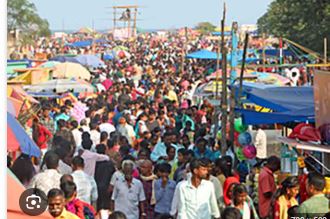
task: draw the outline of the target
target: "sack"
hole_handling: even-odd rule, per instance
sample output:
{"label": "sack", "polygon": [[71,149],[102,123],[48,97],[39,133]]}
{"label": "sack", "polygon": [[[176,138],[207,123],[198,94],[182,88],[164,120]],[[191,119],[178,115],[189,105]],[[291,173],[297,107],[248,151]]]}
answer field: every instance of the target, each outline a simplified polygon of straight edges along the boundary
{"label": "sack", "polygon": [[321,136],[319,130],[318,130],[311,125],[310,124],[300,123],[294,128],[292,133],[289,136],[289,138],[294,138],[292,139],[298,138],[299,140],[306,141],[316,141],[316,142],[321,140]]}

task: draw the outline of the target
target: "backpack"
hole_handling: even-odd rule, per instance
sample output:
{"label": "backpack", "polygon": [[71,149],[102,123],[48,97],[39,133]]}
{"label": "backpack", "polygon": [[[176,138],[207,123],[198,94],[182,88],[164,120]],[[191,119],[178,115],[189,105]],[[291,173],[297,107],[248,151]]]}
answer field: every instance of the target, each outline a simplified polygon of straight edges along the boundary
{"label": "backpack", "polygon": [[85,205],[84,206],[83,211],[85,218],[86,219],[95,219],[95,215],[92,210],[91,210],[89,206]]}

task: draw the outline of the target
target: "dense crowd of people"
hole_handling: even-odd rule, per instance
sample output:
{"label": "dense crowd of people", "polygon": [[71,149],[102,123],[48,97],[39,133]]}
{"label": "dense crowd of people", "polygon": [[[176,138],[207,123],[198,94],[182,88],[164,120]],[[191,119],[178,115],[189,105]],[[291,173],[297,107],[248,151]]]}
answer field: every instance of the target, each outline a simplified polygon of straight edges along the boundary
{"label": "dense crowd of people", "polygon": [[[31,136],[42,152],[42,158],[32,158],[22,153],[9,167],[26,188],[38,188],[48,195],[49,212],[55,218],[92,218],[96,217],[138,219],[202,219],[216,218],[231,219],[255,219],[262,218],[287,219],[291,216],[307,216],[317,213],[321,215],[329,213],[329,201],[322,192],[325,187],[325,177],[310,168],[303,181],[293,176],[288,177],[278,185],[275,175],[280,169],[280,159],[275,156],[266,157],[266,137],[259,127],[256,140],[257,154],[253,168],[249,170],[247,162],[239,162],[231,146],[236,143],[227,141],[226,154],[221,154],[220,139],[215,137],[214,117],[215,107],[206,99],[199,101],[193,98],[196,87],[206,80],[205,76],[214,72],[216,63],[209,61],[184,60],[183,53],[205,48],[216,49],[216,43],[200,37],[186,44],[185,40],[177,36],[171,36],[166,39],[155,39],[151,36],[140,36],[133,42],[112,41],[108,47],[123,46],[128,48],[127,53],[118,54],[118,59],[105,61],[105,65],[90,70],[93,76],[89,82],[99,88],[94,96],[83,96],[76,94],[76,100],[69,99],[61,102],[54,99],[40,99],[41,109],[34,117],[31,127]],[[106,53],[107,47],[99,45],[88,49],[74,49],[52,42],[48,44],[41,43],[36,51],[47,52],[48,59],[60,52],[69,53]],[[79,101],[88,107],[84,117],[78,122],[72,114],[75,101]]]}

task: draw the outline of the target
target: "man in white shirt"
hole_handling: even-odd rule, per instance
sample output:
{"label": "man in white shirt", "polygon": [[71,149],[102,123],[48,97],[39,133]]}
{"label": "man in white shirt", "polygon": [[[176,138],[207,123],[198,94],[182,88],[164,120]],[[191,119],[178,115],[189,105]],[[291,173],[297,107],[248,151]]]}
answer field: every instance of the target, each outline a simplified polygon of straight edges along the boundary
{"label": "man in white shirt", "polygon": [[117,127],[117,128],[121,135],[125,136],[131,145],[133,144],[136,138],[135,135],[134,128],[130,125],[129,125],[124,117],[120,117],[119,119],[119,123]]}
{"label": "man in white shirt", "polygon": [[97,129],[97,124],[95,123],[91,123],[90,126],[90,137],[93,142],[93,145],[94,147],[100,143],[100,133]]}
{"label": "man in white shirt", "polygon": [[108,115],[107,117],[106,115],[102,117],[102,122],[99,126],[100,132],[107,132],[110,137],[110,135],[111,133],[116,131],[116,129],[113,125],[108,122]]}
{"label": "man in white shirt", "polygon": [[213,184],[209,181],[205,180],[208,173],[208,164],[201,159],[190,161],[190,167],[192,174],[191,179],[186,180],[181,183],[178,188],[178,219],[194,219],[199,218],[203,219],[220,218],[220,214],[216,198]]}
{"label": "man in white shirt", "polygon": [[261,160],[267,158],[267,136],[264,130],[263,131],[261,126],[258,126],[258,129],[255,138],[255,142],[254,144],[256,148],[257,152],[257,153],[256,157]]}
{"label": "man in white shirt", "polygon": [[44,158],[47,169],[40,173],[39,173],[33,177],[30,184],[27,188],[35,188],[39,189],[45,193],[46,194],[48,194],[49,190],[53,189],[54,188],[60,188],[60,179],[62,175],[59,173],[57,169],[59,164],[59,156],[54,152],[50,151],[46,153]]}
{"label": "man in white shirt", "polygon": [[94,204],[96,201],[98,197],[97,185],[93,177],[90,176],[84,172],[84,159],[81,157],[77,156],[73,158],[72,163],[72,167],[74,171],[72,174],[73,180],[77,187],[77,198],[81,200],[90,204]]}
{"label": "man in white shirt", "polygon": [[75,121],[73,121],[70,123],[72,127],[72,131],[71,131],[75,141],[77,147],[81,145],[82,139],[82,133],[78,128],[78,122],[74,120]]}

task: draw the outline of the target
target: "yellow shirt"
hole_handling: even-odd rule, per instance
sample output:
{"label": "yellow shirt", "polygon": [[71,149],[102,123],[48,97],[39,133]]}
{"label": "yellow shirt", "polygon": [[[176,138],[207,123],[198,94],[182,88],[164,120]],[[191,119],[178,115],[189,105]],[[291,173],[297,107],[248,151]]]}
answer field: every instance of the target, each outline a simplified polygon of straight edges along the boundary
{"label": "yellow shirt", "polygon": [[60,216],[59,216],[54,219],[80,219],[78,216],[70,212],[69,212],[64,208]]}

